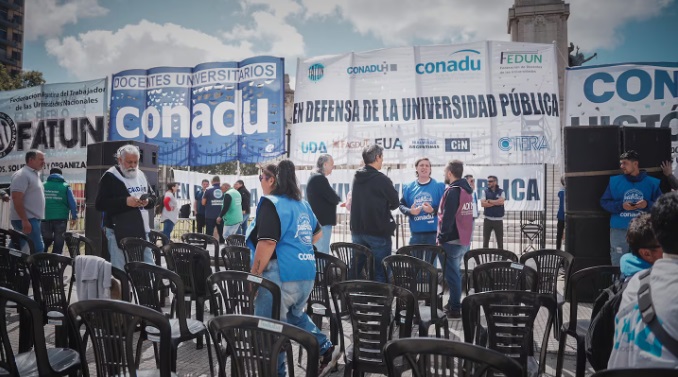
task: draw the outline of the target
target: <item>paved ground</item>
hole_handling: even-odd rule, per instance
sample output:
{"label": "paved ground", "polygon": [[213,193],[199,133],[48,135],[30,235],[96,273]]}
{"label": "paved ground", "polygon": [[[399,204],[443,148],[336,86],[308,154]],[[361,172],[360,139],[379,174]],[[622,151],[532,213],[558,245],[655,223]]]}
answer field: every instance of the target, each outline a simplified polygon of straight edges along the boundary
{"label": "paved ground", "polygon": [[[194,342],[187,342],[179,346],[177,368],[177,375],[182,376],[195,376],[210,375],[206,347],[198,350]],[[552,331],[547,345],[546,376],[555,376],[556,356],[558,344],[552,336]],[[564,363],[564,376],[574,376],[575,364],[575,342],[570,338],[566,349]],[[535,328],[535,336],[536,346],[535,355],[539,353],[546,320],[546,312],[539,314]],[[16,350],[19,330],[18,325],[18,317],[15,311],[9,311],[7,314],[11,323],[9,335]],[[145,347],[142,356],[142,368],[154,368],[155,364],[153,350],[149,342]],[[450,332],[451,339],[458,340],[464,339],[461,320],[449,320]],[[45,330],[46,339],[49,348],[54,345],[54,326],[46,325]],[[590,316],[590,304],[581,304],[578,315],[582,318]],[[90,348],[87,357],[87,362],[89,363],[90,375],[95,376],[94,361],[93,355]],[[346,345],[349,344],[350,330],[350,324],[346,319],[343,324]],[[339,362],[338,370],[331,376],[342,376],[344,372],[344,359]],[[295,376],[304,376],[304,370],[295,365]],[[568,320],[569,304],[565,303],[563,310],[566,322]],[[323,329],[327,334],[330,328],[325,320]],[[592,374],[593,370],[587,365],[587,376]],[[73,301],[77,300],[77,292],[75,292]],[[295,349],[295,360],[298,351]],[[165,309],[169,313],[169,306]],[[195,308],[190,312],[195,313]],[[204,313],[209,313],[207,309]],[[205,317],[209,319],[209,314]]]}

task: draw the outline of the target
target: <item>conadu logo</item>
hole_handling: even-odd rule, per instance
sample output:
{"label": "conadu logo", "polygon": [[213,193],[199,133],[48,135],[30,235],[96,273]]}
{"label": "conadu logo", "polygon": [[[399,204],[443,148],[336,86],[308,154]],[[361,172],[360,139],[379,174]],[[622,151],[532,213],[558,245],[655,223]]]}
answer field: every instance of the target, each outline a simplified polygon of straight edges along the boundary
{"label": "conadu logo", "polygon": [[432,61],[416,64],[415,69],[417,74],[428,74],[443,73],[456,72],[477,71],[481,70],[481,65],[480,52],[472,49],[461,49],[450,54],[451,59],[448,60]]}

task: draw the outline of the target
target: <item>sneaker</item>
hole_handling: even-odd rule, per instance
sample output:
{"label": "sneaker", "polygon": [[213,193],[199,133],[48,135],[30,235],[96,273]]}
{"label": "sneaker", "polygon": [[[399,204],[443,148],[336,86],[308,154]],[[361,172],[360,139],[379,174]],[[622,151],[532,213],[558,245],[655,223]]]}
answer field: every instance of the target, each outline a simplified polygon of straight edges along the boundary
{"label": "sneaker", "polygon": [[454,319],[460,319],[461,317],[461,310],[459,309],[451,309],[446,312],[447,318]]}
{"label": "sneaker", "polygon": [[341,350],[334,345],[326,351],[321,357],[320,365],[318,375],[319,377],[323,377],[329,375],[330,373],[336,365],[341,355]]}

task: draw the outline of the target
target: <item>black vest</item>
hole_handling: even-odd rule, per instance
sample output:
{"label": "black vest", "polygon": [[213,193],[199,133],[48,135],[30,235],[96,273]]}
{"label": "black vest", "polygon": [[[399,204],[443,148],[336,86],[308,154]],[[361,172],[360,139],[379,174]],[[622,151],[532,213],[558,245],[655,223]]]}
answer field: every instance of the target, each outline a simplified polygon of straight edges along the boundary
{"label": "black vest", "polygon": [[[485,217],[503,218],[505,212],[504,205],[499,206],[495,206],[484,208],[484,213]],[[497,187],[496,191],[493,191],[488,188],[484,188],[485,199],[490,200],[495,200],[501,197],[503,191],[501,188]]]}

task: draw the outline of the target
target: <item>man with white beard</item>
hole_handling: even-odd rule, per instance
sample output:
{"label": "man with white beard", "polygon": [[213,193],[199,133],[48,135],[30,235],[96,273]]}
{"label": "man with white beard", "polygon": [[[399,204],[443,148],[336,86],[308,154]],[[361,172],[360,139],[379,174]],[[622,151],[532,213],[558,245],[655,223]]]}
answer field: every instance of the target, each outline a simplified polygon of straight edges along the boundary
{"label": "man with white beard", "polygon": [[[118,241],[130,236],[147,240],[150,229],[149,221],[156,199],[143,172],[138,169],[140,151],[135,145],[125,145],[118,149],[116,155],[118,164],[108,169],[99,182],[95,205],[98,211],[103,212],[104,218],[103,224],[110,256],[110,261],[113,266],[124,270],[125,259]],[[147,263],[154,263],[150,248],[145,250],[144,259]]]}

